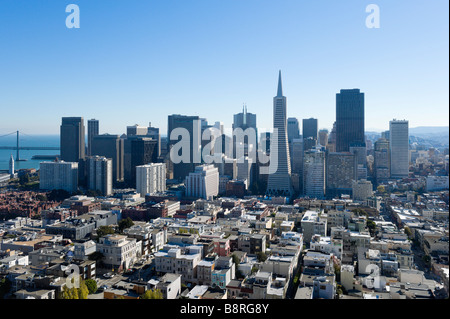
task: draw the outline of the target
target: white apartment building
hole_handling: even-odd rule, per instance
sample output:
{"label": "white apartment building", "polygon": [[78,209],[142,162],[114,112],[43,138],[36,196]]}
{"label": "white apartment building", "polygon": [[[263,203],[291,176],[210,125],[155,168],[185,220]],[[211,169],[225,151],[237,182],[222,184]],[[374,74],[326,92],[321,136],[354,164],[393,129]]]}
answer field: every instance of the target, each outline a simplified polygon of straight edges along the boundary
{"label": "white apartment building", "polygon": [[108,159],[104,157],[98,156],[93,156],[91,157],[87,157],[86,161],[87,173],[88,188],[92,190],[97,190],[101,191],[104,196],[112,195],[113,175],[113,164],[112,159]]}
{"label": "white apartment building", "polygon": [[310,243],[312,237],[316,234],[326,236],[327,232],[327,222],[326,218],[321,218],[318,212],[309,210],[305,212],[303,217],[301,221],[301,225],[304,241],[306,243]]}
{"label": "white apartment building", "polygon": [[139,193],[141,197],[145,197],[146,194],[150,194],[154,193],[163,192],[166,190],[166,167],[165,163],[150,163],[150,164],[138,166],[136,168],[136,192]]}
{"label": "white apartment building", "polygon": [[219,172],[217,168],[213,165],[201,165],[196,167],[194,172],[192,172],[187,176],[185,181],[186,193],[186,197],[193,197],[207,199],[213,199],[213,197],[218,195],[219,187]]}
{"label": "white apartment building", "polygon": [[163,249],[155,254],[155,269],[157,272],[178,274],[182,275],[181,279],[183,283],[189,282],[196,283],[197,279],[197,267],[202,258],[202,246],[188,246],[183,249],[175,245],[166,245]]}
{"label": "white apartment building", "polygon": [[332,254],[338,258],[340,259],[342,254],[343,242],[342,240],[335,239],[331,239],[331,237],[324,236],[318,235],[313,235],[313,236],[311,240],[310,247],[313,250],[321,252],[328,254]]}
{"label": "white apartment building", "polygon": [[141,242],[136,240],[135,238],[129,238],[123,235],[107,235],[99,239],[101,240],[97,245],[97,251],[102,253],[104,256],[103,260],[105,264],[110,265],[116,269],[126,269],[138,259],[142,250],[141,246]]}
{"label": "white apartment building", "polygon": [[58,161],[56,162],[44,162],[40,163],[40,169],[39,173],[40,177],[40,190],[48,190],[61,189],[67,191],[71,193],[76,191],[78,187],[78,162],[70,162]]}

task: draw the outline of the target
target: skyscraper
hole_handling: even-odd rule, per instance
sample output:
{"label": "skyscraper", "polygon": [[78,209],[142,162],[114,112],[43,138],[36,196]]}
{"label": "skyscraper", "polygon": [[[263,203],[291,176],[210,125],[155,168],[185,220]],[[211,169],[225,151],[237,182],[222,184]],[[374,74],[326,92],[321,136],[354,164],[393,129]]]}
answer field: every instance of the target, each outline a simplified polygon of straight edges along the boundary
{"label": "skyscraper", "polygon": [[180,128],[187,130],[189,134],[189,144],[190,148],[189,161],[187,162],[173,163],[173,178],[182,181],[189,173],[194,171],[195,167],[194,158],[194,151],[197,151],[197,147],[201,144],[201,124],[199,116],[188,116],[176,114],[168,116],[168,149],[169,153],[172,148],[182,139],[179,135],[177,139],[171,140],[170,138],[172,133],[175,129]]}
{"label": "skyscraper", "polygon": [[124,142],[119,135],[103,134],[94,136],[92,140],[92,147],[91,149],[92,155],[103,156],[112,159],[113,182],[120,182],[124,180]]}
{"label": "skyscraper", "polygon": [[409,122],[405,120],[402,121],[393,119],[395,120],[390,121],[390,145],[391,167],[391,177],[395,178],[399,178],[408,177],[409,173]]}
{"label": "skyscraper", "polygon": [[99,135],[99,121],[95,119],[90,119],[92,120],[88,120],[88,151],[87,155],[91,156],[92,154],[92,141],[94,136]]}
{"label": "skyscraper", "polygon": [[364,93],[361,93],[359,89],[352,89],[348,90],[341,90],[336,96],[336,152],[347,152],[350,150],[350,146],[365,146],[364,115]]}
{"label": "skyscraper", "polygon": [[83,117],[62,117],[62,123],[60,127],[60,140],[61,160],[68,162],[77,162],[85,158],[85,130],[84,121]]}
{"label": "skyscraper", "polygon": [[352,189],[352,182],[357,179],[357,162],[356,157],[353,153],[347,152],[336,153],[327,152],[326,157],[326,196],[329,198],[339,197],[344,194],[351,195]]}
{"label": "skyscraper", "polygon": [[131,140],[131,182],[133,186],[136,182],[136,167],[139,166],[157,162],[158,159],[157,154],[157,141],[151,138],[138,138]]}
{"label": "skyscraper", "polygon": [[298,139],[300,136],[299,122],[297,118],[291,117],[287,119],[288,140],[289,143],[291,143],[293,139]]}
{"label": "skyscraper", "polygon": [[316,146],[317,145],[318,137],[318,120],[313,118],[308,118],[310,119],[303,119],[302,122],[303,126],[302,129],[302,133],[304,141],[304,150],[309,150]]}
{"label": "skyscraper", "polygon": [[85,159],[86,161],[87,185],[90,190],[96,190],[101,192],[103,196],[108,196],[112,194],[113,178],[113,160],[100,156],[90,156]]}
{"label": "skyscraper", "polygon": [[323,199],[325,195],[325,153],[318,148],[314,148],[311,150],[309,150],[304,153],[304,161],[303,176],[304,182],[303,184],[304,194],[312,198]]}
{"label": "skyscraper", "polygon": [[[244,104],[242,113],[235,114],[233,118],[233,123],[232,127],[233,131],[239,128],[245,131],[248,129],[252,130],[255,135],[255,141],[249,141],[245,136],[244,139],[243,145],[238,145],[239,141],[238,142],[233,134],[233,157],[236,158],[240,156],[245,156],[249,155],[249,150],[256,150],[258,144],[257,139],[257,132],[256,114],[251,113],[247,112],[247,106]],[[243,153],[239,153],[237,147],[241,147],[244,149]]]}
{"label": "skyscraper", "polygon": [[[291,167],[292,178],[295,192],[302,193],[303,189],[303,161],[304,157],[303,140],[302,136],[300,134],[300,138],[294,139],[290,142]],[[294,184],[297,183],[297,186]]]}
{"label": "skyscraper", "polygon": [[321,129],[318,134],[318,140],[319,144],[326,147],[328,144],[328,130],[326,129]]}
{"label": "skyscraper", "polygon": [[390,156],[390,149],[389,140],[383,138],[379,138],[374,144],[374,175],[376,183],[379,184],[383,182],[387,182],[390,177],[391,173]]}
{"label": "skyscraper", "polygon": [[273,117],[274,129],[274,133],[272,136],[270,157],[271,165],[276,164],[277,170],[268,176],[268,184],[266,194],[269,196],[278,196],[291,197],[293,193],[291,178],[290,156],[289,151],[287,129],[287,107],[286,98],[283,94],[282,89],[281,70],[279,74],[277,96],[273,98],[274,110]]}

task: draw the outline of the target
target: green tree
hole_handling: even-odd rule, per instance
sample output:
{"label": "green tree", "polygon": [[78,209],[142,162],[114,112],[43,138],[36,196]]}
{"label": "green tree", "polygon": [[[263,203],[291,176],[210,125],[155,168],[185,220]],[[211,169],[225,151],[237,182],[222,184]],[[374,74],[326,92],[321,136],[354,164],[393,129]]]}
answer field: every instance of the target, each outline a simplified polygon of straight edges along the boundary
{"label": "green tree", "polygon": [[97,239],[107,235],[110,234],[114,234],[115,232],[113,227],[111,226],[101,226],[96,229],[97,234],[98,238]]}
{"label": "green tree", "polygon": [[119,229],[119,233],[120,232],[122,233],[124,229],[126,229],[132,227],[134,224],[131,218],[129,217],[128,217],[125,219],[120,220],[118,224]]}
{"label": "green tree", "polygon": [[372,237],[373,235],[374,237],[376,230],[376,224],[375,222],[371,220],[367,220],[366,224],[368,229],[369,229],[369,231]]}
{"label": "green tree", "polygon": [[409,227],[405,227],[404,230],[405,233],[408,237],[410,240],[412,237],[412,233],[410,228]]}
{"label": "green tree", "polygon": [[255,255],[257,255],[258,262],[265,262],[267,260],[267,256],[264,252],[260,251],[262,252],[259,252]]}
{"label": "green tree", "polygon": [[60,190],[53,190],[48,193],[47,197],[49,201],[62,201],[65,199],[69,198],[71,195],[70,193],[64,190],[58,189]]}
{"label": "green tree", "polygon": [[87,288],[89,292],[89,294],[92,294],[96,292],[97,290],[97,282],[95,280],[91,279],[87,279],[85,282]]}
{"label": "green tree", "polygon": [[29,183],[30,182],[30,178],[29,174],[24,174],[19,177],[19,183],[22,187],[23,186]]}
{"label": "green tree", "polygon": [[148,289],[142,296],[141,294],[141,299],[163,299],[163,295],[161,291],[158,289]]}

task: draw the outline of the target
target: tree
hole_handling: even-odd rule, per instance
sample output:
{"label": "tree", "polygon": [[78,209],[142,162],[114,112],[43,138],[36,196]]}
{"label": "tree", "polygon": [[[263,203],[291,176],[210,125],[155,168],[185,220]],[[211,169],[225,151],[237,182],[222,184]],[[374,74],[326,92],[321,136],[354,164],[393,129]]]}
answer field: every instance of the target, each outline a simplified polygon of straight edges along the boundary
{"label": "tree", "polygon": [[52,190],[47,196],[48,200],[51,201],[62,201],[65,199],[69,198],[71,195],[70,193],[64,190],[60,189],[56,190]]}
{"label": "tree", "polygon": [[264,252],[260,251],[262,252],[258,252],[257,255],[256,253],[258,261],[261,262],[265,262],[267,260],[267,256]]}
{"label": "tree", "polygon": [[114,234],[115,232],[113,227],[109,226],[101,226],[96,230],[98,238],[100,238],[109,234]]}
{"label": "tree", "polygon": [[120,220],[118,224],[119,228],[119,232],[123,233],[123,230],[129,228],[134,225],[134,224],[131,218],[129,217],[128,217],[125,219]]}
{"label": "tree", "polygon": [[[76,287],[69,288],[66,286],[63,287],[63,290],[60,296],[60,299],[87,299],[89,292],[88,288],[84,280],[79,280],[80,285],[78,288]],[[74,283],[74,279],[72,277],[72,284]]]}
{"label": "tree", "polygon": [[89,292],[89,294],[92,294],[96,292],[97,290],[97,282],[95,280],[91,279],[87,279],[85,282],[87,288]]}
{"label": "tree", "polygon": [[372,236],[376,235],[375,234],[376,228],[376,224],[375,222],[371,220],[367,220],[366,224],[368,228],[371,235]]}
{"label": "tree", "polygon": [[386,191],[384,186],[383,185],[379,185],[377,188],[377,191],[380,193],[385,193]]}
{"label": "tree", "polygon": [[141,294],[141,299],[163,299],[163,295],[161,291],[158,289],[148,289],[142,296]]}
{"label": "tree", "polygon": [[408,237],[410,240],[412,237],[412,232],[410,228],[409,227],[405,227],[404,230],[405,233]]}
{"label": "tree", "polygon": [[19,183],[21,186],[25,185],[30,182],[30,178],[29,174],[24,174],[19,177]]}

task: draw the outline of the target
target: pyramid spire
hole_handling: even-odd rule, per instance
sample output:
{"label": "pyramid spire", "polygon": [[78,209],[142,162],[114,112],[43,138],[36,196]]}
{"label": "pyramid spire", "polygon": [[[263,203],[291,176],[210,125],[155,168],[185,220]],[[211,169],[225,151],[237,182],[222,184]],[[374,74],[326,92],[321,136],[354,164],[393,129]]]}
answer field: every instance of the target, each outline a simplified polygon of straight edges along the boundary
{"label": "pyramid spire", "polygon": [[278,86],[277,97],[279,97],[283,96],[282,87],[281,71],[280,69],[279,73]]}

